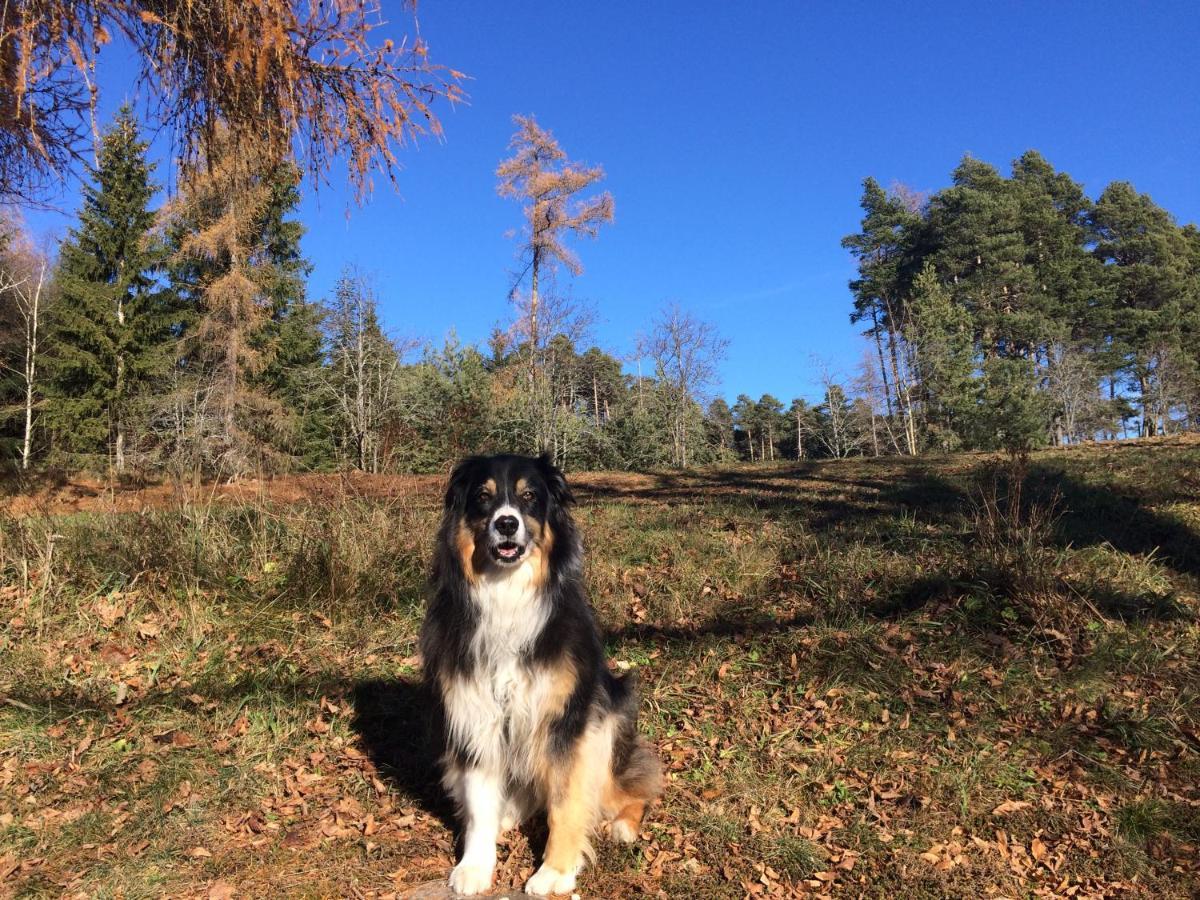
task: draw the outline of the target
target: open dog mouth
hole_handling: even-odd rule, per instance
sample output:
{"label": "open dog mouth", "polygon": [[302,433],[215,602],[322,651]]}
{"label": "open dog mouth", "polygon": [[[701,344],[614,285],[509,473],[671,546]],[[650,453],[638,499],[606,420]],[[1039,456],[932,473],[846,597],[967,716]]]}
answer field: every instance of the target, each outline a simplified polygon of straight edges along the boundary
{"label": "open dog mouth", "polygon": [[521,558],[526,550],[525,546],[513,541],[502,541],[491,546],[491,551],[493,558],[500,562],[509,563],[515,562]]}

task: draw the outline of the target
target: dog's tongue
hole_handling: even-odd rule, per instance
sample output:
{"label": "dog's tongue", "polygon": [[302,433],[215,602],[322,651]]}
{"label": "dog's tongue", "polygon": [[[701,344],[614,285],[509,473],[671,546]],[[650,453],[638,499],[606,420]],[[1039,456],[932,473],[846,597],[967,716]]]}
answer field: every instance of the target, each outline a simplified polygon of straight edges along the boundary
{"label": "dog's tongue", "polygon": [[506,558],[512,558],[516,556],[519,550],[518,546],[512,545],[514,546],[502,546],[498,547],[499,554]]}

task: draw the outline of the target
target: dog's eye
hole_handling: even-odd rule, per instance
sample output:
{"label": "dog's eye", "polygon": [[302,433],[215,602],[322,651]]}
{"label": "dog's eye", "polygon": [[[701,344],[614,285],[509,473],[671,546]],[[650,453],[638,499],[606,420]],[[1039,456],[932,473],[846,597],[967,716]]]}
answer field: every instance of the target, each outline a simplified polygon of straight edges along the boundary
{"label": "dog's eye", "polygon": [[521,493],[522,500],[527,503],[532,503],[536,499],[536,495],[532,490],[527,490]]}
{"label": "dog's eye", "polygon": [[478,502],[482,504],[488,503],[491,499],[491,493],[485,489],[480,491],[477,497]]}

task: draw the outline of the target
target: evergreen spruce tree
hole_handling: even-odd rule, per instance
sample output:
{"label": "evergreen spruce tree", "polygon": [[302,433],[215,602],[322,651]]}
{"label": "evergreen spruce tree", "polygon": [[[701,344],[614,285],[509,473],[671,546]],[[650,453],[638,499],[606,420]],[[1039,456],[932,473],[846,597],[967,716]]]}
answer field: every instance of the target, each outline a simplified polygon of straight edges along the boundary
{"label": "evergreen spruce tree", "polygon": [[256,382],[266,395],[280,404],[282,416],[276,448],[306,469],[324,469],[332,465],[335,457],[332,430],[332,410],[328,397],[315,389],[322,377],[325,360],[322,329],[325,312],[320,304],[306,300],[306,280],[312,267],[300,248],[306,228],[293,216],[300,201],[298,168],[284,162],[273,167],[266,179],[269,194],[261,216],[262,254],[254,275],[271,315],[254,339],[266,353],[266,364]]}
{"label": "evergreen spruce tree", "polygon": [[162,244],[152,233],[156,214],[148,207],[158,187],[151,180],[154,166],[146,160],[146,148],[131,110],[124,106],[101,142],[98,160],[85,191],[79,222],[63,244],[57,276],[61,297],[53,328],[54,353],[49,361],[51,398],[46,411],[58,445],[71,452],[108,454],[118,474],[125,470],[127,450],[135,442],[142,412],[139,405],[171,368],[182,312],[156,280],[166,258]]}
{"label": "evergreen spruce tree", "polygon": [[281,403],[290,421],[290,427],[281,448],[303,468],[309,470],[326,470],[334,464],[336,457],[334,439],[333,406],[328,392],[320,389],[326,382],[327,370],[322,331],[325,315],[322,305],[301,298],[289,301],[285,312],[272,323],[273,356],[262,377],[267,393]]}
{"label": "evergreen spruce tree", "polygon": [[1032,359],[996,356],[983,362],[983,378],[979,382],[977,408],[973,416],[975,429],[974,446],[985,449],[999,449],[1014,453],[1023,453],[1046,444],[1049,398],[1038,390]]}

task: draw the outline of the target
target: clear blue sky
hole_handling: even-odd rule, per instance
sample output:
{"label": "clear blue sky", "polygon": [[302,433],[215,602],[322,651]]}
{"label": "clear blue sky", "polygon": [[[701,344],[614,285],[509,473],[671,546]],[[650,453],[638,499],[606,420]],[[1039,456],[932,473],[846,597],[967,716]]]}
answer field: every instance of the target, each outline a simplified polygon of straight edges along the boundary
{"label": "clear blue sky", "polygon": [[[470,74],[468,104],[443,112],[445,139],[404,153],[399,195],[381,185],[364,208],[353,207],[339,185],[306,197],[300,214],[309,229],[303,248],[315,265],[309,294],[322,297],[346,262],[356,264],[377,277],[385,320],[396,334],[438,341],[453,327],[465,341],[481,341],[508,312],[506,295],[516,247],[504,234],[519,224],[519,207],[495,196],[493,171],[506,152],[513,113],[534,113],[574,157],[604,165],[616,204],[616,223],[578,248],[586,270],[571,288],[598,308],[597,343],[622,354],[664,301],[675,301],[716,325],[730,342],[720,393],[815,397],[817,357],[841,371],[852,371],[865,345],[848,322],[852,261],[838,242],[858,225],[860,182],[866,175],[936,191],[965,152],[1002,167],[1030,147],[1082,182],[1093,197],[1111,180],[1130,180],[1184,222],[1200,220],[1200,10],[1194,2],[893,3],[715,2],[422,2],[419,21],[433,58]],[[105,77],[105,107],[114,108],[129,88],[115,47]],[[398,27],[379,32],[399,36],[409,22],[394,0],[383,0]],[[55,228],[55,217],[40,215],[32,225]]]}

